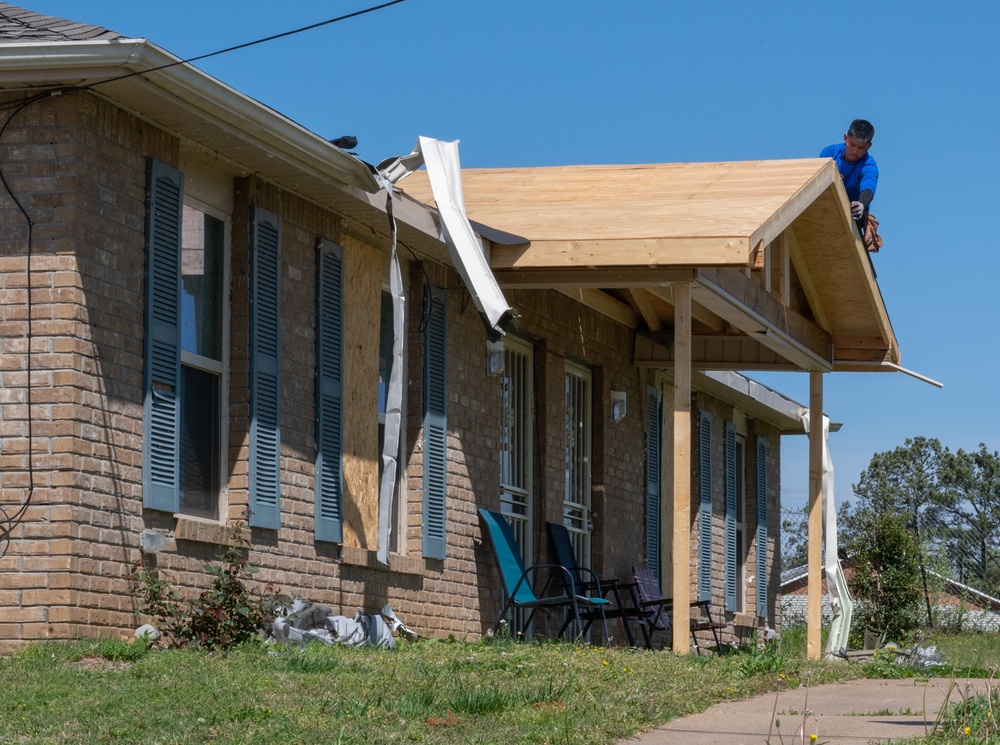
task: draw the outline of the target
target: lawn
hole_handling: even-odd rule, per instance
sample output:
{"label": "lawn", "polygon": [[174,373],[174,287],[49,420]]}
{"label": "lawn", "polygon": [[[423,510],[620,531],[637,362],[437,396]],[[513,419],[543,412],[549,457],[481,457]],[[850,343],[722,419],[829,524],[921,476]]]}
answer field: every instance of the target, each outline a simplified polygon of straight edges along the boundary
{"label": "lawn", "polygon": [[[721,657],[678,657],[670,653],[593,647],[563,643],[516,644],[508,642],[421,641],[401,644],[395,651],[315,646],[300,648],[249,644],[223,654],[184,650],[145,650],[143,646],[120,641],[37,644],[0,661],[0,743],[284,743],[301,741],[331,743],[612,743],[681,715],[701,710],[716,702],[792,687],[867,676],[898,676],[907,672],[885,663],[806,662],[803,658],[804,633],[789,631],[782,646],[766,652],[739,652]],[[993,636],[941,638],[938,645],[957,664],[982,669],[1000,660],[1000,639]]]}

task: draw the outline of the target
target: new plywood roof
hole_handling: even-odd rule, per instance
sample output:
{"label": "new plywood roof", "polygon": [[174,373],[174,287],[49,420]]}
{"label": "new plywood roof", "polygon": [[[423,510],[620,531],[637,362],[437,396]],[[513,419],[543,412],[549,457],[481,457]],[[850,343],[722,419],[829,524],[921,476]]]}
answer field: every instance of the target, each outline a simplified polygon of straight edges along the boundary
{"label": "new plywood roof", "polygon": [[[467,212],[472,220],[524,237],[525,244],[491,246],[491,266],[503,285],[585,291],[593,302],[626,322],[631,309],[638,330],[669,330],[671,307],[666,287],[677,277],[671,271],[692,271],[703,330],[718,335],[720,342],[741,332],[763,338],[768,330],[789,336],[782,343],[766,344],[775,352],[788,340],[805,346],[806,357],[826,369],[849,369],[846,362],[898,361],[898,350],[870,260],[849,217],[846,195],[832,159],[803,159],[720,163],[684,163],[463,170],[462,175]],[[424,171],[416,173],[400,183],[400,188],[418,200],[434,203]],[[765,248],[780,242],[787,255],[785,270],[765,266]],[[771,287],[771,275],[784,271],[791,276],[785,289]],[[755,356],[760,368],[773,366],[767,355]],[[740,313],[728,314],[729,305],[744,306]],[[747,343],[741,343],[737,357],[745,356]],[[789,310],[799,318],[788,324]]]}

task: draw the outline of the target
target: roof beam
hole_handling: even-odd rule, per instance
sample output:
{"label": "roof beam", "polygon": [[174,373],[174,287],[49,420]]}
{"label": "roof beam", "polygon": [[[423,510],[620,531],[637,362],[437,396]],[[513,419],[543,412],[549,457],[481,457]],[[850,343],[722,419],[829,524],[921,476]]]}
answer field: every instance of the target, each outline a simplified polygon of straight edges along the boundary
{"label": "roof beam", "polygon": [[497,268],[496,255],[510,247],[493,244],[491,248],[491,267],[498,282],[504,289],[558,289],[600,288],[617,289],[644,287],[667,287],[678,282],[692,282],[697,274],[694,269],[683,269],[618,267],[586,268],[509,269]]}
{"label": "roof beam", "polygon": [[801,369],[829,371],[832,367],[833,359],[830,335],[807,319],[782,304],[741,271],[734,269],[707,269],[700,269],[693,290],[694,296],[701,305],[772,350]]}
{"label": "roof beam", "polygon": [[750,246],[746,237],[726,236],[704,237],[648,238],[605,240],[533,240],[530,245],[498,246],[491,256],[491,265],[494,270],[514,268],[521,269],[544,269],[574,267],[581,268],[612,267],[626,265],[646,267],[745,266],[749,260]]}
{"label": "roof beam", "polygon": [[632,329],[640,328],[641,323],[640,317],[629,305],[618,300],[603,292],[592,289],[580,288],[578,289],[560,289],[559,292]]}

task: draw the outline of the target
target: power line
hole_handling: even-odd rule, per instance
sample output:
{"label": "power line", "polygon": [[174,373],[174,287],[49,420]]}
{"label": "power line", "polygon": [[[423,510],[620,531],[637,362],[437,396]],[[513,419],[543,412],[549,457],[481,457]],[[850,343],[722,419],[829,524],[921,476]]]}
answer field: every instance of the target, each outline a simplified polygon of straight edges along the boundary
{"label": "power line", "polygon": [[391,1],[299,28],[226,48],[205,54],[169,63],[146,70],[133,72],[114,78],[94,83],[83,87],[90,89],[106,83],[118,81],[139,75],[146,75],[150,73],[180,65],[187,64],[231,52],[301,33],[380,10],[406,1],[404,0],[391,0]]}

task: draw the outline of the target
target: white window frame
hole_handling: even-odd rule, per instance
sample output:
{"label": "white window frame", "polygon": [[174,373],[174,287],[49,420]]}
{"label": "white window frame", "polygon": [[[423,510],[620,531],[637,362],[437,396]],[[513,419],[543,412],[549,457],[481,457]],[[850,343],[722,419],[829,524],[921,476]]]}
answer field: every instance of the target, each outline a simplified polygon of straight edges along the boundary
{"label": "white window frame", "polygon": [[[534,350],[530,343],[509,335],[504,338],[504,371],[500,374],[501,391],[500,476],[501,500],[501,512],[511,524],[524,559],[529,565],[533,556],[534,513],[533,464],[535,416],[534,383]],[[523,395],[523,404],[519,408],[511,405],[511,394]],[[523,360],[523,370],[515,371],[516,358]],[[512,436],[520,437],[518,442],[511,443]]]}

